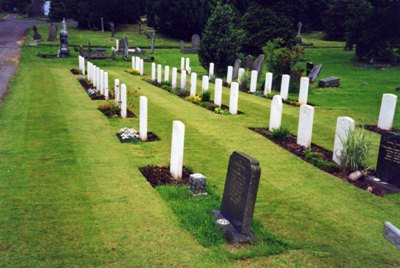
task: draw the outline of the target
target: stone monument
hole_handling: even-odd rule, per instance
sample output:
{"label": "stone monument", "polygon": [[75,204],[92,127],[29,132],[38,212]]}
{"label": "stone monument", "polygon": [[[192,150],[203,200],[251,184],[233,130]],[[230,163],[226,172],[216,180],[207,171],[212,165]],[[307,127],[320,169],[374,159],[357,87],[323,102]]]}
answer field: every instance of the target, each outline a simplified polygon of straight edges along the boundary
{"label": "stone monument", "polygon": [[110,22],[111,37],[112,40],[116,39],[115,38],[115,26],[113,22]]}
{"label": "stone monument", "polygon": [[48,27],[48,37],[47,41],[56,41],[57,39],[57,31],[58,31],[57,27],[54,23],[50,23]]}
{"label": "stone monument", "polygon": [[36,41],[41,41],[42,39],[42,38],[39,32],[38,31],[37,27],[35,26],[33,26],[33,39]]}
{"label": "stone monument", "polygon": [[298,24],[298,31],[297,35],[295,39],[296,44],[298,45],[302,44],[301,31],[302,27],[302,23],[300,21]]}
{"label": "stone monument", "polygon": [[392,132],[382,133],[381,140],[379,150],[377,168],[377,177],[383,181],[394,185],[400,188],[400,134]]}
{"label": "stone monument", "polygon": [[63,27],[61,31],[60,32],[60,44],[58,56],[59,57],[61,58],[70,57],[70,53],[68,41],[68,35],[66,23],[65,19],[63,19],[62,23]]}
{"label": "stone monument", "polygon": [[240,243],[251,242],[254,238],[254,236],[251,232],[251,226],[255,204],[260,178],[261,170],[259,166],[259,162],[255,159],[243,153],[237,152],[233,152],[230,158],[226,179],[221,207],[220,211],[214,210],[211,212],[215,215],[216,222],[223,230],[227,241],[231,243]]}

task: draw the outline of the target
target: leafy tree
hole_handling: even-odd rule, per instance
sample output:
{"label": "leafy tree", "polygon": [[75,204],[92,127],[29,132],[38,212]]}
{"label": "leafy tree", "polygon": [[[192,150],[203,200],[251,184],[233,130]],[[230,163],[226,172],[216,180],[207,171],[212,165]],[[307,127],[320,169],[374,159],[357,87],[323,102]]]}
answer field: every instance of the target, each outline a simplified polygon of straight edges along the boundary
{"label": "leafy tree", "polygon": [[286,45],[294,43],[295,36],[296,34],[295,27],[289,19],[284,16],[277,16],[275,12],[268,8],[262,6],[256,3],[249,8],[242,18],[241,23],[242,28],[245,30],[246,36],[244,48],[244,52],[251,54],[258,54],[262,52],[262,47],[269,41],[279,37],[283,39]]}
{"label": "leafy tree", "polygon": [[31,0],[0,0],[0,9],[9,12],[13,12],[15,7],[18,13],[25,14],[26,14],[29,12]]}
{"label": "leafy tree", "polygon": [[218,3],[215,7],[211,15],[203,32],[199,52],[199,60],[203,67],[207,69],[209,68],[209,63],[212,62],[215,64],[215,72],[219,75],[224,75],[226,71],[227,66],[233,64],[241,49],[244,39],[244,33],[237,24],[238,19],[237,14],[232,6],[228,4],[222,4]]}

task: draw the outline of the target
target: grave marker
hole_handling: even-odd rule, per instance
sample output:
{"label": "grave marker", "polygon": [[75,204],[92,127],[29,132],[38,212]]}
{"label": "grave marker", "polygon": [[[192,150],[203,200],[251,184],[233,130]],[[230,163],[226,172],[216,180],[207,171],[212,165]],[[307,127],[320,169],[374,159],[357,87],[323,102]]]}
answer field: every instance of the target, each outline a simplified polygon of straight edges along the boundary
{"label": "grave marker", "polygon": [[209,89],[209,77],[207,76],[202,76],[202,92],[208,91]]}
{"label": "grave marker", "polygon": [[232,82],[231,86],[230,95],[230,101],[229,110],[230,114],[235,115],[237,114],[238,110],[238,106],[239,88],[239,84],[236,82]]}
{"label": "grave marker", "polygon": [[273,78],[273,74],[269,72],[267,72],[266,75],[264,90],[264,95],[266,95],[271,94],[272,90],[272,84]]}
{"label": "grave marker", "polygon": [[151,79],[152,81],[156,81],[156,64],[154,63],[152,63],[152,68]]}
{"label": "grave marker", "polygon": [[378,128],[385,130],[391,130],[393,125],[393,121],[395,113],[397,101],[397,96],[393,94],[383,94],[378,123]]}
{"label": "grave marker", "polygon": [[122,84],[121,87],[121,118],[127,118],[127,89],[125,84]]}
{"label": "grave marker", "polygon": [[269,126],[269,131],[271,131],[271,132],[275,129],[277,129],[281,127],[282,114],[283,106],[282,100],[281,96],[277,95],[275,96],[274,96],[272,101],[271,104],[271,108]]}
{"label": "grave marker", "polygon": [[104,96],[107,101],[109,99],[109,95],[108,80],[108,72],[104,72]]}
{"label": "grave marker", "polygon": [[251,72],[251,79],[250,88],[250,92],[255,93],[256,91],[257,84],[258,72],[254,70],[252,71]]}
{"label": "grave marker", "polygon": [[158,64],[157,67],[157,81],[160,85],[162,82],[162,65]]}
{"label": "grave marker", "polygon": [[240,68],[238,74],[238,82],[240,85],[242,81],[241,80],[243,76],[245,73],[245,69],[244,68]]}
{"label": "grave marker", "polygon": [[384,236],[385,238],[399,249],[400,249],[400,230],[392,224],[389,222],[385,222],[384,225]]}
{"label": "grave marker", "polygon": [[300,82],[300,86],[299,101],[300,102],[303,104],[307,104],[308,99],[309,83],[309,78],[307,77],[302,77]]}
{"label": "grave marker", "polygon": [[215,81],[214,104],[220,107],[221,107],[222,103],[222,89],[223,83],[222,79],[217,78]]}
{"label": "grave marker", "polygon": [[342,143],[347,141],[350,131],[354,130],[355,124],[354,120],[352,118],[348,117],[338,117],[337,121],[335,139],[334,143],[333,156],[333,161],[339,165],[341,165],[343,148],[343,144]]}
{"label": "grave marker", "polygon": [[398,187],[400,187],[400,133],[388,132],[390,133],[382,133],[381,138],[379,149],[378,159],[377,166],[377,177],[382,180]]}
{"label": "grave marker", "polygon": [[228,66],[227,75],[227,84],[231,84],[232,82],[232,81],[233,75],[232,77],[233,68],[232,66]]}
{"label": "grave marker", "polygon": [[114,82],[114,91],[115,97],[114,99],[116,104],[119,105],[120,99],[120,83],[119,79],[115,79]]}
{"label": "grave marker", "polygon": [[179,181],[182,177],[183,162],[184,152],[184,145],[185,129],[185,125],[180,121],[173,121],[172,141],[171,146],[170,172],[173,178]]}
{"label": "grave marker", "polygon": [[143,96],[140,96],[140,122],[139,135],[141,140],[145,142],[146,140],[147,142],[147,130],[148,112],[148,102],[147,97]]}
{"label": "grave marker", "polygon": [[169,71],[170,67],[169,66],[165,66],[164,76],[164,80],[165,82],[169,82]]}
{"label": "grave marker", "polygon": [[174,90],[177,86],[177,68],[175,67],[173,67],[172,72],[172,79],[171,86]]}
{"label": "grave marker", "polygon": [[209,77],[212,79],[214,76],[214,63],[210,63],[209,66]]}
{"label": "grave marker", "polygon": [[196,96],[197,86],[197,75],[196,73],[192,73],[191,76],[191,83],[190,92],[190,96]]}
{"label": "grave marker", "polygon": [[299,123],[298,128],[297,140],[297,144],[298,144],[306,148],[308,148],[311,146],[312,140],[313,123],[314,117],[314,108],[311,106],[304,104],[300,107]]}
{"label": "grave marker", "polygon": [[241,66],[241,61],[240,59],[236,59],[234,65],[233,70],[233,74],[232,78],[235,79],[239,78],[238,77],[239,70]]}
{"label": "grave marker", "polygon": [[289,90],[290,80],[290,76],[285,74],[286,75],[282,75],[281,88],[280,92],[280,96],[281,96],[283,100],[287,100],[288,98]]}
{"label": "grave marker", "polygon": [[186,88],[186,70],[182,70],[181,73],[181,87],[179,87],[183,90],[187,89]]}

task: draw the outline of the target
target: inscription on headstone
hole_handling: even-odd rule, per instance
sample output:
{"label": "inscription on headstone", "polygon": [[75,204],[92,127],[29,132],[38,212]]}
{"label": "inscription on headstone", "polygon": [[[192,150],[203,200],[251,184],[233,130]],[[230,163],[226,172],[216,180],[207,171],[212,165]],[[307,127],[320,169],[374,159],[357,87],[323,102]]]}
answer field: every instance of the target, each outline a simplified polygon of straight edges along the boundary
{"label": "inscription on headstone", "polygon": [[377,177],[384,181],[400,187],[400,133],[395,133],[389,132],[391,133],[386,133],[382,134],[381,139],[378,158],[377,169]]}
{"label": "inscription on headstone", "polygon": [[225,236],[228,241],[233,243],[240,242],[249,242],[255,237],[251,232],[251,226],[255,204],[257,194],[261,171],[257,160],[243,153],[233,152],[230,158],[221,207],[221,211],[213,211],[217,221],[221,221],[221,219],[226,219],[230,223],[226,225],[221,225],[225,232]]}

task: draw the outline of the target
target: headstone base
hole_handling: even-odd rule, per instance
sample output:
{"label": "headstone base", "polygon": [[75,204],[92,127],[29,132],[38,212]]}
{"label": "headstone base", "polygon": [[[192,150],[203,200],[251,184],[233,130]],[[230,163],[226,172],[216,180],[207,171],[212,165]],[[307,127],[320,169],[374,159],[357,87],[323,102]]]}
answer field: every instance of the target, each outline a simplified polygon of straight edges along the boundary
{"label": "headstone base", "polygon": [[386,194],[398,193],[400,192],[400,188],[399,188],[394,185],[387,182],[381,180],[373,176],[369,176],[365,178],[365,181],[373,187],[383,191]]}
{"label": "headstone base", "polygon": [[[255,237],[253,233],[245,234],[241,233],[238,231],[236,229],[218,210],[213,210],[212,213],[213,214],[215,219],[215,223],[221,227],[224,232],[224,236],[227,242],[232,243],[249,243],[253,241]],[[219,221],[224,222],[225,220],[227,224],[222,224],[217,222]]]}

